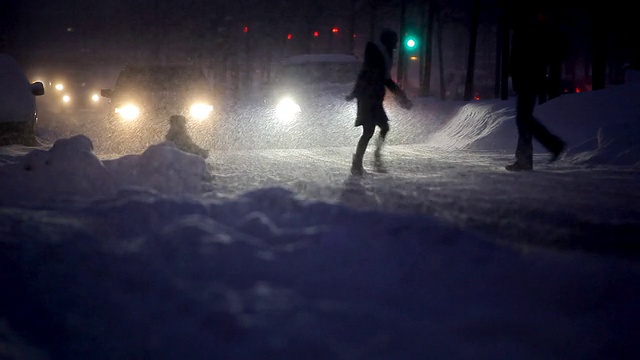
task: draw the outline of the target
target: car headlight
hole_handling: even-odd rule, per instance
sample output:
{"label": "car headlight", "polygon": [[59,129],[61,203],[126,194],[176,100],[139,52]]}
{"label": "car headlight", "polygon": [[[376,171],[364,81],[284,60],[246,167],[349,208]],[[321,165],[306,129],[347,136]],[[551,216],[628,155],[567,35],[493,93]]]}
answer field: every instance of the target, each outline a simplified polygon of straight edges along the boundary
{"label": "car headlight", "polygon": [[62,96],[62,100],[64,104],[67,104],[71,102],[71,97],[68,95],[66,94]]}
{"label": "car headlight", "polygon": [[100,100],[100,95],[96,93],[95,93],[91,95],[91,101],[94,103],[98,103]]}
{"label": "car headlight", "polygon": [[278,120],[283,121],[291,121],[297,114],[301,112],[301,107],[290,97],[286,97],[281,99],[276,106],[275,113]]}
{"label": "car headlight", "polygon": [[133,104],[125,104],[124,106],[118,107],[115,108],[115,113],[119,115],[123,120],[130,121],[134,120],[138,118],[140,114],[140,108],[137,106]]}
{"label": "car headlight", "polygon": [[213,111],[213,107],[214,106],[203,103],[195,103],[190,107],[189,112],[190,117],[191,117],[197,120],[203,120],[209,117],[210,115]]}

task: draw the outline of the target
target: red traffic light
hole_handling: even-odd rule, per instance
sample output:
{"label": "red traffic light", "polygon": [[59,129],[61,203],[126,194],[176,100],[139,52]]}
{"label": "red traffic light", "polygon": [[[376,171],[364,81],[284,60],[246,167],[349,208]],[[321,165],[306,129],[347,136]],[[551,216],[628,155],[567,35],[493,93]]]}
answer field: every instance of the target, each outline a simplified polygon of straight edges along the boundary
{"label": "red traffic light", "polygon": [[287,34],[287,40],[291,40],[292,38],[292,34]]}
{"label": "red traffic light", "polygon": [[319,32],[318,31],[314,31],[313,34],[314,37],[318,37],[319,36]]}
{"label": "red traffic light", "polygon": [[249,29],[248,26],[244,26],[243,31],[244,33],[248,33]]}

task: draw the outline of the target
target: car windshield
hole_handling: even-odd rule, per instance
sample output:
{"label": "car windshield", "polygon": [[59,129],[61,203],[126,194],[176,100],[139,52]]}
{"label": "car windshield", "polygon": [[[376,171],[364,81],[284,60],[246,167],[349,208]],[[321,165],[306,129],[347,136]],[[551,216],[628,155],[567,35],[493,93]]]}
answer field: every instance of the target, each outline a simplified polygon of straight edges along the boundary
{"label": "car windshield", "polygon": [[116,88],[121,89],[130,89],[158,91],[176,91],[198,89],[207,89],[206,81],[203,75],[197,68],[183,67],[169,67],[159,66],[157,67],[133,67],[125,69],[117,80]]}
{"label": "car windshield", "polygon": [[283,66],[280,78],[280,82],[293,83],[313,84],[328,83],[333,83],[346,84],[355,81],[360,65],[358,62],[309,62],[311,63],[290,64]]}

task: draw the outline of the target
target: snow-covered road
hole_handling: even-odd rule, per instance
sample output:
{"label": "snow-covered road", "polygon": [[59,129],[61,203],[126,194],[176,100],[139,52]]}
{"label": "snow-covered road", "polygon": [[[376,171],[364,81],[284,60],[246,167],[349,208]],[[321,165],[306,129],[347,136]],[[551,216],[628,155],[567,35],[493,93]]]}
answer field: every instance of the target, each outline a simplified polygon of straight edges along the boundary
{"label": "snow-covered road", "polygon": [[[213,190],[205,195],[211,197],[233,197],[265,187],[285,187],[305,199],[336,202],[359,209],[385,210],[435,216],[463,229],[476,231],[492,240],[519,246],[543,245],[561,249],[575,249],[635,256],[640,254],[634,243],[640,231],[639,211],[635,205],[640,203],[640,174],[634,167],[601,165],[593,166],[563,161],[548,165],[545,152],[536,143],[535,172],[509,173],[503,167],[513,161],[513,152],[516,131],[510,102],[495,102],[461,104],[428,100],[418,103],[412,112],[391,108],[392,126],[385,152],[388,174],[372,173],[362,179],[351,177],[349,171],[351,157],[360,131],[352,127],[352,119],[333,119],[330,126],[325,124],[302,136],[294,131],[288,134],[281,126],[269,125],[258,111],[245,111],[244,115],[218,123],[213,131],[192,131],[195,141],[212,150],[207,161],[211,170]],[[111,137],[100,114],[79,114],[63,118],[47,118],[40,129],[48,142],[77,133],[85,134],[92,139],[96,154],[103,159],[121,156],[109,154]],[[596,133],[597,126],[586,126],[581,131],[574,124],[562,133],[571,146],[580,147],[580,142]],[[365,158],[365,166],[371,170],[373,139]],[[574,110],[586,108],[575,104],[576,97],[565,97]],[[546,107],[563,106],[559,101]],[[332,119],[334,113],[327,113],[326,119]],[[593,108],[582,111],[597,113]],[[620,94],[609,94],[620,99]],[[586,98],[588,105],[595,102]]]}
{"label": "snow-covered road", "polygon": [[500,152],[461,150],[444,150],[422,145],[390,145],[385,148],[387,173],[372,173],[372,153],[367,153],[365,167],[371,171],[363,178],[350,176],[349,169],[352,149],[347,147],[223,152],[215,153],[206,161],[211,165],[215,191],[207,196],[236,195],[266,187],[286,187],[306,199],[341,203],[359,209],[386,210],[436,216],[464,229],[474,229],[491,239],[519,246],[542,245],[566,249],[580,249],[624,255],[638,254],[638,248],[632,244],[640,230],[638,209],[632,205],[640,203],[640,173],[622,168],[583,168],[561,163],[547,164],[545,155],[536,156],[536,172],[514,173],[505,171],[503,166],[513,160],[513,154]]}
{"label": "snow-covered road", "polygon": [[[111,133],[103,128],[99,118],[70,118],[42,123],[43,148],[2,147],[0,155],[0,289],[7,289],[0,298],[0,356],[19,352],[29,359],[112,358],[196,359],[498,359],[638,359],[638,308],[640,288],[638,240],[640,229],[636,128],[625,123],[614,129],[624,129],[622,146],[610,146],[616,139],[600,125],[579,131],[570,120],[562,133],[574,149],[556,163],[547,165],[545,151],[536,151],[533,172],[513,173],[503,169],[511,161],[515,129],[507,104],[470,104],[455,113],[441,132],[434,118],[447,119],[450,113],[431,111],[409,120],[395,120],[385,152],[388,173],[372,173],[361,178],[349,176],[350,159],[359,131],[345,122],[344,139],[304,137],[333,145],[254,150],[238,146],[222,149],[202,143],[212,151],[206,160],[179,150],[170,144],[155,144],[140,152],[114,153],[109,148]],[[247,125],[227,134],[212,134],[224,146],[265,141]],[[410,143],[422,131],[436,140]],[[604,154],[621,166],[608,166]],[[371,151],[364,165],[371,170]],[[482,141],[484,148],[469,146]]]}

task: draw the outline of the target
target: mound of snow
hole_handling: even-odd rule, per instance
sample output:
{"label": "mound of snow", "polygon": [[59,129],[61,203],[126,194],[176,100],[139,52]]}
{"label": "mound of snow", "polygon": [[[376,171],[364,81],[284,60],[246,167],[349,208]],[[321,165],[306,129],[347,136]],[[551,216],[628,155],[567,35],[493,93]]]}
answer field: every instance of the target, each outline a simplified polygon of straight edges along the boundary
{"label": "mound of snow", "polygon": [[151,146],[140,155],[129,155],[116,159],[102,161],[94,154],[92,141],[84,135],[77,135],[72,137],[57,140],[49,150],[37,148],[25,154],[6,158],[0,166],[0,197],[5,205],[9,198],[23,203],[38,202],[75,198],[94,198],[114,195],[120,190],[131,187],[146,188],[160,193],[172,195],[201,193],[209,175],[204,161],[201,157],[180,151],[168,142]]}

